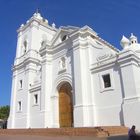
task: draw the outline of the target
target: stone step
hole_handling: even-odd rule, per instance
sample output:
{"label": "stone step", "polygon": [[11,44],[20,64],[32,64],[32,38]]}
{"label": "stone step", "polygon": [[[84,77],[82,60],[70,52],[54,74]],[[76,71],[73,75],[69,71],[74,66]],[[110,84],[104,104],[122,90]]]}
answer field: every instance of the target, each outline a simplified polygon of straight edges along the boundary
{"label": "stone step", "polygon": [[84,136],[90,135],[88,136],[94,135],[95,137],[97,132],[96,129],[92,128],[47,128],[45,129],[1,129],[0,131],[0,135],[8,134],[9,135],[35,135],[50,136],[61,136],[65,135],[76,136],[82,136],[86,135]]}
{"label": "stone step", "polygon": [[108,126],[104,127],[106,126],[102,127],[86,128],[50,128],[34,129],[0,129],[0,135],[30,135],[47,136],[87,136],[104,137],[116,135],[127,134],[128,128],[120,126]]}
{"label": "stone step", "polygon": [[128,134],[128,128],[123,126],[105,126],[100,128],[104,129],[102,130],[108,133],[108,135],[112,136],[113,135],[119,135]]}

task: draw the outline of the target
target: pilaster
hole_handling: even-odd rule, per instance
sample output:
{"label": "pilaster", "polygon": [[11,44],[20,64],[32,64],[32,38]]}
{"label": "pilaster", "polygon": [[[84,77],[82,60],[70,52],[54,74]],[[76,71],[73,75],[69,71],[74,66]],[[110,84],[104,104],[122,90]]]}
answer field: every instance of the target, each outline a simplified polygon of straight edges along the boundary
{"label": "pilaster", "polygon": [[[120,65],[122,85],[123,97],[123,104],[122,106],[123,110],[124,124],[129,127],[133,126],[131,125],[135,125],[139,124],[139,120],[140,116],[139,111],[140,113],[140,89],[139,87],[140,79],[138,75],[140,75],[140,68],[139,64],[140,60],[137,56],[133,51],[125,51],[119,54],[118,61]],[[140,130],[140,128],[138,125],[137,129]]]}
{"label": "pilaster", "polygon": [[11,98],[10,107],[10,112],[8,120],[8,128],[14,128],[15,126],[15,119],[16,105],[16,97],[17,83],[17,77],[16,72],[13,73],[12,86]]}
{"label": "pilaster", "polygon": [[44,115],[45,119],[44,117],[45,120],[43,121],[45,122],[44,125],[45,128],[51,127],[52,123],[52,112],[51,99],[52,83],[52,55],[50,55],[46,53],[46,49],[44,49],[44,50],[40,52],[40,53],[42,57],[42,80],[41,85],[42,91],[42,95],[41,99],[42,99],[41,105],[43,109],[45,114]]}
{"label": "pilaster", "polygon": [[31,110],[31,102],[29,101],[31,101],[30,97],[31,99],[30,91],[29,93],[30,86],[33,81],[34,76],[36,71],[36,65],[34,63],[30,63],[26,66],[25,73],[25,80],[26,78],[25,89],[24,94],[27,94],[24,96],[27,96],[27,104],[26,109],[27,113],[26,111],[27,116],[26,123],[26,128],[31,128],[30,123],[31,115],[30,111],[31,113],[30,108]]}
{"label": "pilaster", "polygon": [[89,50],[88,52],[89,47],[86,38],[82,38],[80,37],[73,41],[73,67],[74,79],[75,97],[74,115],[74,125],[75,127],[79,127],[84,126],[84,127],[89,126],[93,126],[92,121],[93,123],[93,112],[91,87],[91,83],[89,67]]}

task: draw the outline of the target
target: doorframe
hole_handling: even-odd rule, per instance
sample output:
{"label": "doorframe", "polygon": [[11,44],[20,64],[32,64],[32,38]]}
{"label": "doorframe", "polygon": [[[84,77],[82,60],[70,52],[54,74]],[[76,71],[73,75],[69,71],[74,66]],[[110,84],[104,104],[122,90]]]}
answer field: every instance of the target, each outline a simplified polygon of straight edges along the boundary
{"label": "doorframe", "polygon": [[[59,125],[61,127],[61,124],[60,124],[60,93],[62,92],[60,91],[62,87],[63,88],[63,86],[65,86],[65,84],[68,84],[69,87],[68,88],[71,88],[69,89],[70,91],[68,91],[69,93],[68,94],[70,94],[70,100],[71,100],[70,102],[71,102],[71,107],[72,107],[72,109],[71,112],[72,114],[69,114],[73,116],[71,117],[71,122],[72,123],[71,126],[68,126],[68,127],[73,127],[73,123],[74,123],[74,109],[73,108],[75,107],[73,106],[73,94],[72,94],[72,87],[71,84],[69,82],[64,82],[59,86],[59,89],[58,89],[58,109],[59,111],[58,111],[58,115],[59,115]],[[67,94],[67,93],[64,93]],[[71,90],[70,89],[71,89]]]}
{"label": "doorframe", "polygon": [[52,127],[55,128],[60,128],[59,119],[59,90],[61,86],[62,85],[67,82],[71,85],[72,89],[72,90],[71,94],[72,93],[73,109],[73,127],[74,125],[74,112],[75,98],[74,87],[73,89],[74,85],[73,85],[74,83],[72,81],[72,76],[70,74],[66,73],[63,74],[58,76],[53,83],[54,87],[53,89],[52,87],[52,93],[51,97],[52,107],[51,106],[52,112]]}

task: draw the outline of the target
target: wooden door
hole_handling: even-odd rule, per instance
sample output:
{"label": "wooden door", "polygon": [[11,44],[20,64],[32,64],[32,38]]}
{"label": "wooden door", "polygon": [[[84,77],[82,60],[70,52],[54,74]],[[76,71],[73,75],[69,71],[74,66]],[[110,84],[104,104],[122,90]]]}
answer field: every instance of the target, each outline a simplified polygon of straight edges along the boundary
{"label": "wooden door", "polygon": [[72,127],[73,121],[73,112],[72,101],[71,86],[69,84],[65,84],[61,86],[59,93],[59,119],[60,127]]}

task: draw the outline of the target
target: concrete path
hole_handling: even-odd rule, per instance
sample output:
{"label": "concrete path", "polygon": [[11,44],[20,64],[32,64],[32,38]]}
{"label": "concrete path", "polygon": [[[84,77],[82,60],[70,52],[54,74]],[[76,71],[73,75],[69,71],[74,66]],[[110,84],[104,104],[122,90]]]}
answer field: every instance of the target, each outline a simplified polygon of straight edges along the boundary
{"label": "concrete path", "polygon": [[127,136],[115,136],[104,138],[98,138],[91,136],[53,136],[55,137],[47,136],[32,136],[18,135],[12,136],[14,135],[9,136],[11,135],[5,136],[7,135],[0,135],[0,140],[128,140]]}

